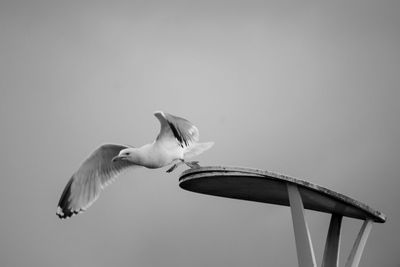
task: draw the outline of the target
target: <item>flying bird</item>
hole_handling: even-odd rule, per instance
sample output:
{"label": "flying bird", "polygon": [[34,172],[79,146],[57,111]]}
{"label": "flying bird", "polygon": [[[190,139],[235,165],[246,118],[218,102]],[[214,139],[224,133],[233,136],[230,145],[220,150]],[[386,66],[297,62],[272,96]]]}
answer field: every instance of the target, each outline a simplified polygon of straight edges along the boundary
{"label": "flying bird", "polygon": [[92,205],[97,199],[103,189],[113,181],[122,172],[137,166],[141,166],[152,169],[160,168],[169,165],[173,165],[166,171],[171,173],[178,165],[185,164],[192,168],[200,167],[197,161],[186,161],[186,159],[196,156],[213,146],[213,142],[199,143],[199,132],[196,126],[187,120],[161,111],[153,113],[159,121],[161,125],[160,131],[155,141],[137,148],[129,146],[116,144],[105,144],[96,149],[82,164],[78,170],[72,175],[63,192],[59,201],[56,213],[60,219],[68,218],[84,211]]}

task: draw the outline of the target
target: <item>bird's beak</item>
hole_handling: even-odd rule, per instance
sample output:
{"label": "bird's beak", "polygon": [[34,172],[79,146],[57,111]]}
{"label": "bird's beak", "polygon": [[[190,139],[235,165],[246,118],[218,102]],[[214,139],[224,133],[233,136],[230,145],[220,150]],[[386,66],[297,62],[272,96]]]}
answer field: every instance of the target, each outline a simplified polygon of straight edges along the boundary
{"label": "bird's beak", "polygon": [[125,159],[127,157],[123,156],[117,155],[119,156],[116,156],[112,158],[112,162],[120,161]]}

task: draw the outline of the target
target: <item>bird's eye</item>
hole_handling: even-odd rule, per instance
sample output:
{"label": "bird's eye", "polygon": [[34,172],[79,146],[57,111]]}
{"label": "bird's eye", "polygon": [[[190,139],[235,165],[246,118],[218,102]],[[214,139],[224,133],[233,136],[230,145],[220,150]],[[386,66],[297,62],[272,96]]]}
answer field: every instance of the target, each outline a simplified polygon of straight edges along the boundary
{"label": "bird's eye", "polygon": [[129,156],[130,154],[130,152],[126,152],[126,155]]}

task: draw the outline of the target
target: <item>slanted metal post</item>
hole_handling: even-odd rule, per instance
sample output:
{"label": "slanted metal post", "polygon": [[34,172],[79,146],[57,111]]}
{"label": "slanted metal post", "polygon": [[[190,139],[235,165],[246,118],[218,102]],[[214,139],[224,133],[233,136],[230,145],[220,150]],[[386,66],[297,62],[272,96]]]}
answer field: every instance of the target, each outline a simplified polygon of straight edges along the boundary
{"label": "slanted metal post", "polygon": [[325,248],[322,262],[321,267],[338,267],[339,265],[339,261],[340,239],[340,234],[342,218],[344,216],[336,214],[332,214],[331,218],[328,232],[326,240]]}
{"label": "slanted metal post", "polygon": [[358,266],[368,237],[372,227],[373,221],[368,219],[366,220],[365,220],[356,239],[348,259],[345,266],[348,267],[356,267]]}
{"label": "slanted metal post", "polygon": [[293,223],[295,238],[299,267],[316,267],[316,262],[311,240],[309,231],[307,223],[305,219],[304,213],[304,209],[302,199],[297,186],[293,184],[287,183],[287,187],[290,205]]}

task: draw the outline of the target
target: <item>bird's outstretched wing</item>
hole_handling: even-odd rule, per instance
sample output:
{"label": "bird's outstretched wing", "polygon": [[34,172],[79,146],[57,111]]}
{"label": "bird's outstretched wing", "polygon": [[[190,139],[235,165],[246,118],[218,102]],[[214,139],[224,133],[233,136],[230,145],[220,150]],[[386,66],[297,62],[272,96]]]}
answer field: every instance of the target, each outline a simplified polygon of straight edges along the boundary
{"label": "bird's outstretched wing", "polygon": [[199,132],[196,126],[189,121],[183,118],[178,117],[164,112],[159,111],[154,113],[154,114],[161,123],[161,127],[159,135],[157,136],[157,140],[168,139],[176,139],[179,143],[180,146],[184,147],[188,147],[192,143],[198,142],[199,138]]}
{"label": "bird's outstretched wing", "polygon": [[56,214],[61,218],[67,218],[86,210],[98,197],[103,188],[112,182],[121,172],[134,164],[128,161],[120,161],[112,162],[112,158],[118,155],[121,150],[129,147],[126,146],[111,144],[105,144],[96,149],[83,163],[80,167],[77,172],[75,172],[67,184],[60,198]]}

